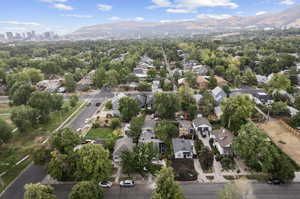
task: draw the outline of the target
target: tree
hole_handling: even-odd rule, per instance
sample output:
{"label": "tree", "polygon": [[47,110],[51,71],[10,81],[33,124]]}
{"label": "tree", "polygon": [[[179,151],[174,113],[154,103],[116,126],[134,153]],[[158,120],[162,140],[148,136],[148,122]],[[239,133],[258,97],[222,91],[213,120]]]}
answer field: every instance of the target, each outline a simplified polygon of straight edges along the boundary
{"label": "tree", "polygon": [[156,77],[156,73],[157,73],[155,69],[149,69],[147,72],[148,77],[151,81],[152,80]]}
{"label": "tree", "polygon": [[214,75],[211,75],[209,78],[208,84],[208,88],[211,89],[215,89],[213,88],[217,87],[218,83],[217,84],[217,80]]}
{"label": "tree", "polygon": [[29,76],[30,79],[32,83],[36,83],[43,80],[44,79],[44,75],[41,71],[41,70],[33,68],[26,68],[28,69],[24,69],[23,73],[24,73]]}
{"label": "tree", "polygon": [[244,76],[242,77],[243,83],[245,83],[247,85],[257,85],[256,73],[255,75],[254,71],[253,73],[251,69],[246,69],[244,73]]}
{"label": "tree", "polygon": [[139,109],[138,104],[136,100],[129,97],[124,97],[120,99],[119,104],[119,110],[121,114],[122,119],[125,121],[129,121],[140,112],[140,107]]}
{"label": "tree", "polygon": [[64,84],[66,88],[67,92],[74,92],[76,88],[76,83],[73,75],[69,73],[67,73],[64,77]]}
{"label": "tree", "polygon": [[114,118],[113,120],[112,118],[110,125],[113,130],[117,129],[117,128],[121,127],[121,122],[119,118]]}
{"label": "tree", "polygon": [[224,187],[219,193],[219,198],[222,199],[242,199],[240,198],[247,199],[253,199],[257,198],[255,197],[253,192],[253,188],[251,184],[248,180],[244,179],[238,179],[240,180],[236,180],[232,183],[224,185]]}
{"label": "tree", "polygon": [[207,147],[203,147],[200,152],[199,156],[199,160],[201,164],[202,169],[207,171],[208,170],[213,166],[214,156],[213,152]]}
{"label": "tree", "polygon": [[158,123],[155,129],[156,135],[158,138],[166,143],[169,143],[172,138],[174,138],[178,137],[179,132],[178,127],[173,124],[173,123],[166,121],[162,121]]}
{"label": "tree", "polygon": [[213,113],[214,111],[214,106],[215,102],[214,98],[210,92],[206,91],[203,94],[203,98],[201,100],[199,106],[200,104],[199,108],[202,114],[207,117],[209,115]]}
{"label": "tree", "polygon": [[288,115],[290,111],[289,110],[286,103],[280,101],[278,102],[274,102],[271,107],[271,114],[275,116],[281,116]]}
{"label": "tree", "polygon": [[242,125],[247,123],[247,121],[251,116],[253,112],[254,108],[254,104],[250,97],[246,95],[236,95],[238,96],[231,97],[224,100],[221,105],[222,106],[223,116],[222,114],[222,119],[226,127],[233,131],[238,131]]}
{"label": "tree", "polygon": [[1,119],[0,120],[0,146],[2,143],[6,143],[12,136],[12,131],[11,133],[12,129],[11,126],[6,123],[6,122]]}
{"label": "tree", "polygon": [[151,85],[150,83],[144,82],[143,81],[139,83],[137,89],[139,91],[151,91],[152,90]]}
{"label": "tree", "polygon": [[61,110],[64,102],[64,99],[62,95],[58,94],[52,94],[50,100],[52,105],[51,106],[51,110],[53,111],[57,111]]}
{"label": "tree", "polygon": [[53,104],[52,97],[51,93],[44,91],[34,91],[28,101],[28,104],[33,108],[34,108],[39,111],[41,117],[40,119],[41,121],[45,121],[47,120],[52,109]]}
{"label": "tree", "polygon": [[103,191],[97,183],[93,181],[82,181],[84,182],[80,182],[73,187],[70,193],[68,198],[71,199],[103,199]]}
{"label": "tree", "polygon": [[155,93],[155,103],[154,107],[157,112],[161,118],[166,119],[173,119],[175,115],[175,114],[180,108],[180,106],[178,98],[176,95],[177,94],[169,93]]}
{"label": "tree", "polygon": [[163,167],[159,173],[156,180],[156,187],[152,195],[152,199],[185,199],[185,198],[180,188],[174,179],[174,175],[172,170],[171,168]]}
{"label": "tree", "polygon": [[115,86],[119,84],[120,75],[117,71],[112,69],[112,70],[107,71],[106,74],[106,83],[111,86]]}
{"label": "tree", "polygon": [[76,95],[72,95],[69,100],[70,101],[70,105],[73,107],[74,107],[78,104],[79,100],[79,97]]}
{"label": "tree", "polygon": [[196,86],[197,76],[195,73],[191,72],[187,72],[184,74],[185,80],[186,80],[190,87],[194,87]]}
{"label": "tree", "polygon": [[59,150],[55,150],[51,152],[51,159],[47,167],[48,174],[53,178],[59,181],[73,180],[75,171],[76,171],[76,163],[77,157],[74,156],[74,154],[63,154],[58,151]]}
{"label": "tree", "polygon": [[73,152],[75,146],[77,146],[80,142],[80,137],[70,129],[63,129],[54,134],[52,138],[51,143],[52,147],[56,149],[61,153],[64,154],[68,154],[72,152]]}
{"label": "tree", "polygon": [[158,155],[158,149],[154,147],[153,143],[149,143],[147,144],[140,144],[134,147],[133,151],[132,152],[128,151],[126,151],[121,154],[122,164],[122,169],[123,167],[125,173],[129,174],[134,173],[138,173],[144,177],[146,173],[150,172],[154,175],[154,164],[152,163],[153,159],[157,157]]}
{"label": "tree", "polygon": [[33,160],[34,164],[39,165],[45,165],[50,162],[51,156],[51,148],[46,146],[41,145],[37,147],[33,150],[32,155]]}
{"label": "tree", "polygon": [[19,105],[26,105],[31,95],[34,91],[35,89],[32,85],[28,83],[20,82],[21,83],[16,83],[10,91],[10,99],[12,100],[13,104],[18,106]]}
{"label": "tree", "polygon": [[112,166],[111,161],[109,158],[109,152],[102,147],[102,145],[96,144],[87,144],[77,151],[76,152],[78,156],[77,163],[76,175],[77,180],[92,180],[98,182],[105,180],[107,180],[110,178]]}
{"label": "tree", "polygon": [[144,124],[145,117],[143,116],[139,116],[141,117],[135,117],[131,120],[130,125],[130,127],[129,136],[133,138],[133,142],[136,143],[138,143],[139,138],[141,133],[141,129]]}
{"label": "tree", "polygon": [[193,89],[192,89],[186,85],[184,85],[179,88],[179,94],[178,92],[179,98],[179,100],[181,105],[181,109],[184,111],[188,111],[189,107],[191,104],[195,104],[196,102],[193,96]]}
{"label": "tree", "polygon": [[98,88],[102,88],[102,87],[105,83],[106,76],[106,72],[104,68],[103,67],[99,67],[96,71],[96,72],[93,77],[93,84]]}
{"label": "tree", "polygon": [[291,81],[289,79],[285,74],[278,73],[274,75],[273,76],[270,81],[269,81],[267,85],[271,91],[278,90],[276,91],[281,90],[285,90],[285,91],[289,89],[291,85]]}
{"label": "tree", "polygon": [[40,184],[26,184],[24,188],[25,188],[24,199],[56,199],[56,197],[53,192],[53,188],[50,186],[48,186]]}
{"label": "tree", "polygon": [[21,105],[23,106],[19,106],[13,109],[11,116],[11,119],[16,126],[20,131],[25,133],[30,131],[31,129],[35,127],[35,126],[38,122],[37,121],[38,115],[39,117],[38,111],[28,106]]}

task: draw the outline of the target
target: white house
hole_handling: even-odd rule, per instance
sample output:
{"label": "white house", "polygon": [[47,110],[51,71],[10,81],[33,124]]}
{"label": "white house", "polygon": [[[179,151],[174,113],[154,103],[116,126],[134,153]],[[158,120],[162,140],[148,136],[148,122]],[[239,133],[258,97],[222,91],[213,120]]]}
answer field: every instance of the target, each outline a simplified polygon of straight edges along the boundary
{"label": "white house", "polygon": [[199,138],[201,133],[202,137],[203,136],[209,135],[212,130],[212,126],[206,118],[202,117],[197,117],[199,118],[194,119],[192,123],[192,125],[195,131],[198,136]]}
{"label": "white house", "polygon": [[174,155],[176,159],[189,159],[193,158],[193,140],[189,140],[185,139],[174,138],[172,140]]}

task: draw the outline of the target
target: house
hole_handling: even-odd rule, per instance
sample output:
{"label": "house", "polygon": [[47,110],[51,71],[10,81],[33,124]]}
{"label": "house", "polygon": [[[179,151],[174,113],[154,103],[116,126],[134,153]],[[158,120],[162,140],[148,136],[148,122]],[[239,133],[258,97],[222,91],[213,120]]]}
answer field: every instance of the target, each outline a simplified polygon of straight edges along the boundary
{"label": "house", "polygon": [[121,161],[121,154],[126,151],[132,151],[134,147],[134,145],[132,139],[128,137],[124,137],[116,141],[114,148],[113,157],[113,163],[115,167],[118,167],[120,165]]}
{"label": "house", "polygon": [[260,75],[256,75],[256,79],[259,86],[260,85],[267,83],[268,79],[266,76]]}
{"label": "house", "polygon": [[93,80],[92,82],[93,77],[96,72],[96,70],[93,70],[91,71],[86,75],[78,82],[77,83],[77,90],[84,91],[89,90],[92,85],[93,85]]}
{"label": "house", "polygon": [[221,117],[223,113],[222,108],[221,110],[221,106],[218,106],[214,108],[214,112],[217,117],[217,119],[221,119]]}
{"label": "house", "polygon": [[193,158],[193,140],[184,139],[174,138],[173,137],[172,142],[173,148],[175,159],[189,159]]}
{"label": "house", "polygon": [[232,153],[232,151],[231,146],[233,141],[234,135],[228,130],[223,128],[221,129],[212,131],[210,135],[210,138],[213,139],[213,144],[217,149],[221,155],[228,155]]}
{"label": "house", "polygon": [[290,116],[293,117],[299,113],[299,110],[295,109],[294,107],[288,106],[287,105],[288,110],[289,108]]}
{"label": "house", "polygon": [[271,96],[269,95],[265,92],[255,92],[257,93],[253,93],[252,95],[254,98],[255,103],[257,104],[270,105],[274,102]]}
{"label": "house", "polygon": [[216,88],[212,90],[212,95],[214,98],[216,104],[219,105],[220,105],[222,100],[227,97],[227,95],[220,87],[216,87]]}
{"label": "house", "polygon": [[152,143],[158,150],[160,155],[164,155],[166,151],[166,148],[164,142],[159,139],[156,138],[155,133],[155,127],[156,123],[155,121],[151,119],[149,115],[147,115],[145,119],[144,125],[143,125],[141,129],[141,133],[139,139],[139,143]]}
{"label": "house", "polygon": [[192,72],[196,73],[198,75],[203,75],[201,76],[206,75],[207,75],[209,71],[208,67],[207,67],[203,65],[197,65],[192,67]]}
{"label": "house", "polygon": [[41,81],[36,84],[36,87],[41,90],[51,92],[55,92],[61,87],[63,80],[61,79],[54,79],[52,80],[45,80]]}
{"label": "house", "polygon": [[198,136],[199,138],[201,134],[203,136],[209,135],[212,130],[212,126],[206,118],[202,117],[197,117],[199,118],[194,119],[192,123],[192,125],[195,131]]}
{"label": "house", "polygon": [[111,102],[112,102],[112,110],[118,110],[119,108],[119,104],[120,98],[121,100],[124,96],[125,97],[127,96],[123,93],[120,93],[118,94],[113,98]]}
{"label": "house", "polygon": [[148,70],[144,68],[137,67],[133,69],[133,72],[137,78],[141,79],[145,79],[149,76],[147,74]]}

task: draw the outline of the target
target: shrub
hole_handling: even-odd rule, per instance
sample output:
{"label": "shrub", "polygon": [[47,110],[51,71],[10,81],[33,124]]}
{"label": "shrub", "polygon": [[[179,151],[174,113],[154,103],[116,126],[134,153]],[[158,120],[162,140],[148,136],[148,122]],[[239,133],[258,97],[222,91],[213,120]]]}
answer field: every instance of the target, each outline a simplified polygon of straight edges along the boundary
{"label": "shrub", "polygon": [[112,108],[112,101],[111,100],[107,102],[106,101],[105,107],[106,109],[111,110]]}
{"label": "shrub", "polygon": [[116,118],[115,118],[111,120],[110,125],[113,130],[117,129],[118,128],[121,126],[121,122],[120,119]]}

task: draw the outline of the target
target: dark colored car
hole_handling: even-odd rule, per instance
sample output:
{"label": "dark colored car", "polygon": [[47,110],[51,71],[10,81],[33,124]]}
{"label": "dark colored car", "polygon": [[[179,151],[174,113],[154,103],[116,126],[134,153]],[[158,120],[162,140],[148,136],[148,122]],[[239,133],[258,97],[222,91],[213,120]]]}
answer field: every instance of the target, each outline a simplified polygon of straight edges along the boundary
{"label": "dark colored car", "polygon": [[270,179],[266,182],[269,184],[277,185],[282,184],[282,181],[278,179],[274,178]]}
{"label": "dark colored car", "polygon": [[98,107],[102,104],[99,102],[95,104],[97,107]]}

